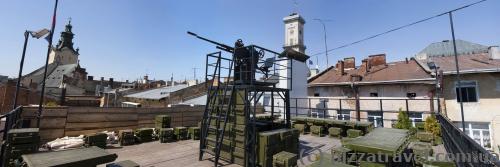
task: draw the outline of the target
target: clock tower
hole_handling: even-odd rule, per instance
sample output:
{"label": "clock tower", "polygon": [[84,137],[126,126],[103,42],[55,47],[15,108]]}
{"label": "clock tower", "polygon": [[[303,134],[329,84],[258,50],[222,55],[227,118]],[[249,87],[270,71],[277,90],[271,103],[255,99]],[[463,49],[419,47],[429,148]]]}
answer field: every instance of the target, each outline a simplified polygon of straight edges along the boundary
{"label": "clock tower", "polygon": [[304,53],[306,48],[304,44],[304,27],[305,21],[300,15],[296,13],[292,13],[292,14],[284,18],[285,28],[285,46],[284,44],[285,49],[287,48],[291,48],[299,52]]}
{"label": "clock tower", "polygon": [[[283,88],[290,89],[290,98],[303,98],[307,97],[307,81],[309,70],[305,62],[298,61],[293,59],[288,60],[280,62],[282,66],[292,68],[288,69],[280,70],[280,76],[286,76],[289,80],[280,80],[277,87]],[[298,13],[293,13],[288,16],[284,17],[283,21],[285,25],[285,34],[284,49],[291,49],[305,54],[304,35],[304,27],[305,21]]]}

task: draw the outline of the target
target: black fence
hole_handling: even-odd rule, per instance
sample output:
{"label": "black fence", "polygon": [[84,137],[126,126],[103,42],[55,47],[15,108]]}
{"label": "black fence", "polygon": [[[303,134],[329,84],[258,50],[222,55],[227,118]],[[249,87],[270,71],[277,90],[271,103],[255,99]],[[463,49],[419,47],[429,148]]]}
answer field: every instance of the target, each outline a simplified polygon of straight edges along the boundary
{"label": "black fence", "polygon": [[444,145],[448,153],[455,156],[454,159],[458,167],[464,167],[468,166],[473,167],[485,166],[489,167],[494,166],[500,167],[500,162],[497,157],[482,147],[475,141],[467,135],[461,130],[457,127],[449,120],[445,117],[439,114],[436,115],[436,116],[441,126],[441,131]]}
{"label": "black fence", "polygon": [[[0,134],[2,134],[2,143],[0,155],[0,159],[3,160],[5,151],[6,144],[5,141],[7,137],[7,134],[10,129],[20,128],[20,127],[22,124],[21,114],[23,109],[22,106],[20,106],[15,109],[11,111],[6,114],[0,116],[0,119],[3,125],[4,126],[0,126],[1,130],[0,129]],[[1,163],[0,165],[1,167],[3,163]]]}

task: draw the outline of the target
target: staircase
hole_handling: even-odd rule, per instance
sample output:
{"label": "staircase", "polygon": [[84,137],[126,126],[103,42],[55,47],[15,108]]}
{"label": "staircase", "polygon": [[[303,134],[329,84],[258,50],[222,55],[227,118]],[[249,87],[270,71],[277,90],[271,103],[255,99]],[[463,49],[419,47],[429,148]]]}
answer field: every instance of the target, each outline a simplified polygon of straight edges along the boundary
{"label": "staircase", "polygon": [[[210,82],[205,82],[208,84],[207,95],[207,103],[205,109],[201,130],[202,134],[200,142],[200,151],[199,160],[202,160],[205,153],[213,155],[215,158],[214,162],[216,167],[218,166],[218,162],[221,155],[222,148],[226,154],[230,154],[221,156],[228,161],[232,162],[231,158],[232,150],[232,138],[231,128],[233,124],[228,122],[234,122],[234,109],[235,107],[234,102],[235,86],[228,82],[224,83],[221,83],[221,69],[227,69],[227,79],[231,77],[233,66],[233,60],[223,59],[220,52],[218,52],[207,55],[207,72],[210,65],[214,70],[211,75],[206,74],[207,81],[212,81]],[[208,57],[216,58],[216,62],[208,65]],[[229,67],[222,67],[222,61],[224,60],[229,62]]]}

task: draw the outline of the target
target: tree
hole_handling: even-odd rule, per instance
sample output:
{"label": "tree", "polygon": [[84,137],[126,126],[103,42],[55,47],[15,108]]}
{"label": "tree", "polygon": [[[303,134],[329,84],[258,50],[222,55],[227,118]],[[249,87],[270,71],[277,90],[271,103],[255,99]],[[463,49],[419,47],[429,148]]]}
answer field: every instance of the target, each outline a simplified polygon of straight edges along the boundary
{"label": "tree", "polygon": [[407,113],[400,108],[399,107],[399,112],[397,121],[395,125],[395,128],[400,129],[410,129],[412,126],[411,122]]}
{"label": "tree", "polygon": [[431,133],[435,136],[440,136],[441,134],[441,129],[439,124],[437,120],[435,115],[433,114],[430,115],[430,116],[426,118],[424,125],[424,127],[425,131]]}

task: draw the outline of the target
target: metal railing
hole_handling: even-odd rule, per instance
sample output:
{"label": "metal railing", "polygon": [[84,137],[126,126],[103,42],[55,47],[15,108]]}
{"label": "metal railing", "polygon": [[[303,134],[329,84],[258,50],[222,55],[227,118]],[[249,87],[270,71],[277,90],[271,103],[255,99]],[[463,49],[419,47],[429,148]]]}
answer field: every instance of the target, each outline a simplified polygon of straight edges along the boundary
{"label": "metal railing", "polygon": [[[20,128],[20,127],[22,124],[21,114],[23,109],[21,105],[13,110],[5,114],[0,116],[0,120],[3,122],[5,118],[4,126],[1,126],[0,134],[2,134],[2,140],[0,156],[1,162],[3,162],[4,159],[5,149],[7,143],[3,142],[7,140],[7,134],[9,130],[16,128]],[[0,162],[0,166],[2,166],[4,164]]]}
{"label": "metal railing", "polygon": [[485,149],[461,130],[457,127],[449,120],[444,116],[440,114],[435,114],[441,126],[441,131],[444,145],[448,153],[455,156],[454,158],[456,165],[460,167],[465,166],[475,167],[484,166],[493,166],[500,167],[500,160],[491,153]]}

